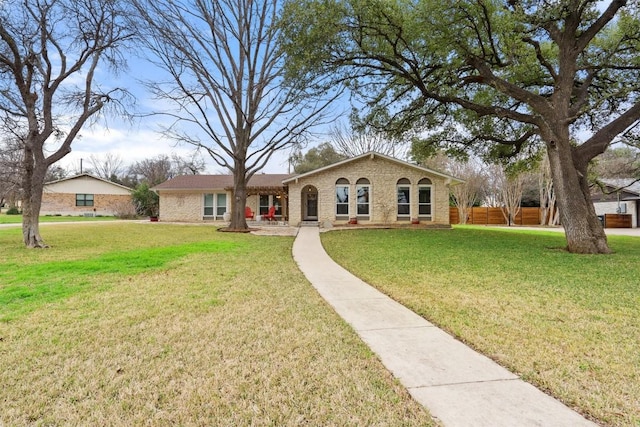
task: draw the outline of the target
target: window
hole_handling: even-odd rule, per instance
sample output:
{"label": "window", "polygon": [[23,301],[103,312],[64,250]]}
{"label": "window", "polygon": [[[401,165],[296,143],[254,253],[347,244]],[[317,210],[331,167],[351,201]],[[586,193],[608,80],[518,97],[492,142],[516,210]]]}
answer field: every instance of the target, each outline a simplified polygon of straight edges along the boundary
{"label": "window", "polygon": [[279,217],[282,216],[282,200],[281,196],[272,196],[273,202],[273,206],[275,206],[275,215]]}
{"label": "window", "polygon": [[349,181],[341,177],[336,183],[336,216],[343,216],[348,217],[349,213]]}
{"label": "window", "polygon": [[259,215],[267,215],[270,205],[270,196],[268,195],[260,195],[259,198],[259,207],[258,211]]}
{"label": "window", "polygon": [[263,194],[259,196],[259,204],[258,211],[259,215],[267,215],[269,210],[269,206],[275,206],[275,216],[282,216],[282,197],[279,195],[267,195]]}
{"label": "window", "polygon": [[410,217],[410,181],[407,179],[400,179],[397,184],[397,213],[398,217]]}
{"label": "window", "polygon": [[213,194],[205,194],[204,197],[204,216],[213,216],[214,210],[214,202]]}
{"label": "window", "polygon": [[214,194],[204,194],[203,215],[205,217],[212,217],[215,219],[222,219],[223,215],[227,211],[226,200],[226,193],[216,193]]}
{"label": "window", "polygon": [[92,194],[76,194],[76,206],[94,206],[94,195]]}
{"label": "window", "polygon": [[418,215],[421,217],[431,217],[432,212],[431,209],[432,204],[431,199],[431,182],[428,178],[424,178],[418,182]]}
{"label": "window", "polygon": [[362,178],[357,181],[356,185],[357,203],[357,216],[370,216],[370,182],[366,178]]}
{"label": "window", "polygon": [[216,196],[216,206],[216,215],[219,216],[223,216],[227,209],[226,208],[226,194],[224,193],[218,193]]}

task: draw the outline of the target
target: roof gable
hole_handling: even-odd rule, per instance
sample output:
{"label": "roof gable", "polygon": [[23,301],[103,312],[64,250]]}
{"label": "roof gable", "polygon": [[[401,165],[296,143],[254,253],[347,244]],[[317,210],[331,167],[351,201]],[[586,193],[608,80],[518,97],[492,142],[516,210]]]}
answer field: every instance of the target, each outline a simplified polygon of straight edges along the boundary
{"label": "roof gable", "polygon": [[636,196],[640,196],[640,182],[635,179],[630,178],[626,179],[603,179],[602,182],[608,187],[609,191],[619,190],[622,192],[630,193]]}
{"label": "roof gable", "polygon": [[371,151],[359,156],[354,157],[326,166],[301,174],[293,176],[283,181],[285,184],[301,178],[309,177],[322,172],[348,165],[351,163],[370,157],[371,159],[378,158],[401,165],[401,166],[410,168],[446,179],[446,180],[450,180],[453,185],[464,183],[464,180],[459,179],[450,175],[427,168],[375,152]]}
{"label": "roof gable", "polygon": [[[233,175],[227,174],[222,174],[218,175],[185,175],[177,176],[160,184],[151,188],[156,191],[171,190],[225,190],[234,186]],[[282,187],[284,179],[289,178],[291,174],[254,174],[247,183],[247,187]]]}
{"label": "roof gable", "polygon": [[125,190],[132,193],[133,189],[123,185],[86,173],[80,174],[45,183],[45,187],[51,188],[61,184],[69,183],[73,181],[87,180],[94,180],[104,185],[104,184],[118,188],[120,190]]}

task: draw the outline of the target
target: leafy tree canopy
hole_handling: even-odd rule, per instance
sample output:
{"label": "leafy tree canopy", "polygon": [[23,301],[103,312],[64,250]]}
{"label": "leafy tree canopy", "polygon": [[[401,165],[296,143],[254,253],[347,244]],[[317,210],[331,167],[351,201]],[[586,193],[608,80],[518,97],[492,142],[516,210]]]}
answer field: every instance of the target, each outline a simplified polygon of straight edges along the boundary
{"label": "leafy tree canopy", "polygon": [[426,146],[454,153],[472,152],[486,159],[533,157],[546,147],[562,222],[565,228],[570,252],[605,253],[610,252],[590,199],[587,165],[617,139],[637,140],[640,115],[640,5],[638,1],[616,0],[605,2],[594,0],[543,2],[524,0],[487,0],[444,2],[437,0],[289,0],[284,9],[282,22],[289,75],[333,76],[332,84],[346,84],[363,107],[361,114],[364,121],[393,135],[407,135],[423,139]]}
{"label": "leafy tree canopy", "polygon": [[347,156],[336,151],[330,143],[326,142],[308,150],[304,155],[301,152],[293,153],[290,158],[291,163],[294,169],[294,172],[299,174],[307,172],[338,162],[347,158]]}

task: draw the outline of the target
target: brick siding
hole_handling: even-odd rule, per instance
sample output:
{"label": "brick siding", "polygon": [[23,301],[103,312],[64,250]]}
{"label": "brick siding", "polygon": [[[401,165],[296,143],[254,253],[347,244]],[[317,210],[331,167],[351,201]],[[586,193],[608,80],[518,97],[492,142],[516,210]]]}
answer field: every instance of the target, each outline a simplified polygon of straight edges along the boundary
{"label": "brick siding", "polygon": [[349,217],[356,217],[356,182],[363,177],[370,182],[370,220],[357,219],[359,223],[377,224],[398,222],[397,214],[397,181],[403,178],[410,180],[410,214],[408,219],[400,222],[405,222],[410,219],[418,219],[418,182],[425,177],[431,179],[432,205],[431,220],[420,219],[420,223],[449,225],[449,188],[444,177],[430,174],[420,169],[387,160],[378,156],[367,156],[321,172],[289,182],[289,222],[293,225],[299,224],[303,219],[302,193],[309,184],[318,190],[318,221],[322,224],[340,225],[349,221],[336,219],[335,187],[337,180],[343,178],[349,180]]}
{"label": "brick siding", "polygon": [[94,206],[76,206],[76,195],[67,193],[43,193],[41,211],[41,215],[81,215],[84,213],[95,213],[97,215],[111,216],[115,214],[114,209],[120,203],[132,200],[130,195],[122,195],[94,194]]}

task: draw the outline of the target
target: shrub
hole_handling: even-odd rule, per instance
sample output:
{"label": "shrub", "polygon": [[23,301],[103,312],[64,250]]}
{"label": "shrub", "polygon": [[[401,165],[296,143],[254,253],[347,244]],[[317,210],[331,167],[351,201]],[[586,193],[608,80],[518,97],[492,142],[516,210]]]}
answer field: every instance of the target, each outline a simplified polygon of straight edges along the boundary
{"label": "shrub", "polygon": [[158,216],[159,208],[159,196],[149,188],[148,183],[142,183],[137,186],[132,195],[138,214],[146,216]]}
{"label": "shrub", "polygon": [[6,213],[8,215],[19,215],[21,214],[21,210],[20,212],[17,207],[13,206],[9,208]]}
{"label": "shrub", "polygon": [[114,216],[121,219],[133,219],[137,217],[136,208],[134,204],[133,201],[128,200],[123,200],[114,204],[113,208]]}

